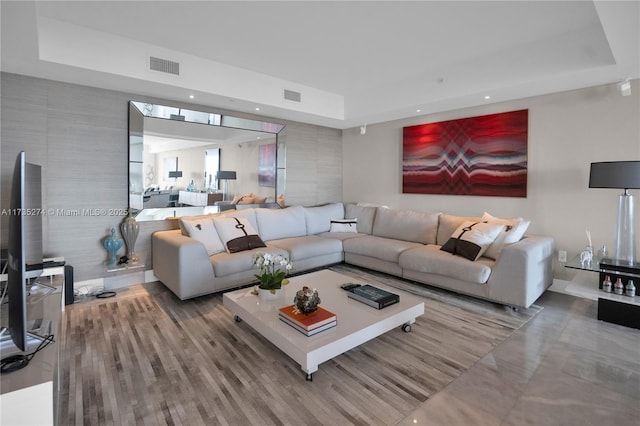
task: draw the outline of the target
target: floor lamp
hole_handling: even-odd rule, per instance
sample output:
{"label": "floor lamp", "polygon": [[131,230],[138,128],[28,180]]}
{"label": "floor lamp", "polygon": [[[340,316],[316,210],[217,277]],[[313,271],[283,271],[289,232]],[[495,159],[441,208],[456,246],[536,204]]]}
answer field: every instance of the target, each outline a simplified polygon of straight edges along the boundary
{"label": "floor lamp", "polygon": [[229,201],[228,194],[228,181],[231,180],[236,180],[236,171],[218,171],[216,174],[216,180],[224,180],[223,200],[225,201]]}
{"label": "floor lamp", "polygon": [[629,189],[640,189],[640,161],[617,161],[615,162],[601,162],[591,163],[589,184],[589,188],[612,188],[623,189],[623,193],[618,196],[618,206],[615,245],[615,259],[633,263],[636,259],[634,197],[629,193]]}

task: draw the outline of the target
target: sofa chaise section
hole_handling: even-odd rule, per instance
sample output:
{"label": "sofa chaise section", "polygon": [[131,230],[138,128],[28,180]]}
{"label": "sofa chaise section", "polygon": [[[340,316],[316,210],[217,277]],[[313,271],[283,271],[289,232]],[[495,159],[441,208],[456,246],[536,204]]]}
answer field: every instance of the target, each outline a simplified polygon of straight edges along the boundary
{"label": "sofa chaise section", "polygon": [[439,245],[429,245],[403,252],[399,260],[404,278],[415,281],[514,307],[529,307],[548,287],[552,281],[552,261],[554,243],[552,237],[528,236],[519,242],[507,246],[503,248],[498,259],[494,260],[482,257],[473,262],[440,250]]}

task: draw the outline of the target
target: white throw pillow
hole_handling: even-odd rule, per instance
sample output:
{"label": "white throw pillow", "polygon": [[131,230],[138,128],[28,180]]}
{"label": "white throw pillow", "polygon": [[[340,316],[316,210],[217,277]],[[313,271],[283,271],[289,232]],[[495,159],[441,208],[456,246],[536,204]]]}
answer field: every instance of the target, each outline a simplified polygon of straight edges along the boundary
{"label": "white throw pillow", "polygon": [[236,239],[247,236],[252,236],[252,241],[256,241],[254,246],[248,246],[242,250],[246,250],[259,247],[267,247],[259,237],[255,229],[251,224],[248,219],[241,217],[224,217],[216,217],[213,222],[226,251],[230,253],[240,251],[236,249],[230,249],[229,242]]}
{"label": "white throw pillow", "polygon": [[458,227],[451,237],[440,249],[473,261],[477,260],[485,251],[503,229],[505,225],[496,224],[492,224],[485,222],[478,222],[466,221]]}
{"label": "white throw pillow", "polygon": [[224,252],[225,248],[217,232],[212,219],[210,217],[206,218],[192,218],[186,217],[180,219],[181,228],[185,231],[187,236],[203,243],[207,250],[208,255],[211,256],[217,253]]}
{"label": "white throw pillow", "polygon": [[514,218],[501,218],[495,217],[485,211],[482,217],[482,221],[484,221],[495,224],[501,224],[505,226],[501,233],[497,237],[495,241],[488,247],[483,256],[496,260],[505,245],[512,244],[521,240],[529,226],[531,222],[520,217]]}
{"label": "white throw pillow", "polygon": [[332,219],[330,222],[330,232],[338,232],[357,233],[357,217],[352,219]]}

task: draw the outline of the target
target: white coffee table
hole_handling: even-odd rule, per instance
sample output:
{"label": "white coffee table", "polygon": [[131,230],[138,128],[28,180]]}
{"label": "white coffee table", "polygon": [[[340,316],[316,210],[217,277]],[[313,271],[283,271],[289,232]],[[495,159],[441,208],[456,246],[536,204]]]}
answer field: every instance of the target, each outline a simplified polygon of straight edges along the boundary
{"label": "white coffee table", "polygon": [[[283,288],[283,298],[271,301],[263,301],[252,293],[253,287],[225,293],[223,297],[223,305],[233,313],[237,321],[242,320],[299,364],[306,375],[307,380],[312,380],[312,374],[318,370],[319,364],[335,357],[396,327],[400,327],[407,332],[411,329],[410,324],[414,323],[416,318],[424,313],[424,303],[419,298],[400,290],[360,280],[328,270],[324,270],[290,278],[290,283]],[[337,326],[308,337],[281,321],[278,316],[278,308],[293,304],[295,292],[305,286],[317,288],[321,299],[321,306],[337,315]],[[348,282],[371,284],[400,295],[400,302],[379,310],[349,298],[346,291],[341,289],[340,285]]]}

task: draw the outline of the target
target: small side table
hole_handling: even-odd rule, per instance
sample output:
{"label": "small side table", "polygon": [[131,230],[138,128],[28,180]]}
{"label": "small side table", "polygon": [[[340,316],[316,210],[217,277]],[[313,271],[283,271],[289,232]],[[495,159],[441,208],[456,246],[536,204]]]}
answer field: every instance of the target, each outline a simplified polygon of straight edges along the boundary
{"label": "small side table", "polygon": [[[574,269],[596,272],[598,273],[598,290],[593,290],[597,298],[598,304],[598,319],[604,321],[638,329],[640,329],[640,299],[638,286],[640,288],[640,264],[606,258],[600,259],[594,258],[590,264],[582,264],[578,255],[564,266]],[[602,291],[602,282],[608,274],[614,284],[619,277],[626,289],[629,280],[633,280],[636,286],[636,296],[632,297]]]}
{"label": "small side table", "polygon": [[137,262],[117,265],[106,265],[105,273],[103,283],[103,291],[113,291],[117,289],[135,284],[145,283],[145,276],[146,264],[142,259]]}

